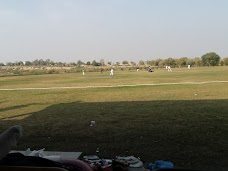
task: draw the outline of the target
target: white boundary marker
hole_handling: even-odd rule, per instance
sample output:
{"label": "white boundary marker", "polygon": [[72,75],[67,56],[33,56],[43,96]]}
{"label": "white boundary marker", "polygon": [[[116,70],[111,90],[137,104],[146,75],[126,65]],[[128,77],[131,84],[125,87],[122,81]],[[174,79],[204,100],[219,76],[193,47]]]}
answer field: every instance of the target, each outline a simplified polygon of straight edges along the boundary
{"label": "white boundary marker", "polygon": [[228,81],[207,81],[203,82],[184,82],[168,83],[163,83],[147,84],[140,84],[124,85],[118,85],[102,86],[86,86],[70,87],[55,87],[39,88],[14,88],[10,89],[4,88],[6,89],[0,89],[0,91],[6,91],[23,90],[43,90],[60,89],[78,89],[95,88],[107,88],[124,87],[128,87],[145,86],[152,86],[169,85],[173,85],[194,84],[198,85],[202,84],[217,83],[228,83]]}

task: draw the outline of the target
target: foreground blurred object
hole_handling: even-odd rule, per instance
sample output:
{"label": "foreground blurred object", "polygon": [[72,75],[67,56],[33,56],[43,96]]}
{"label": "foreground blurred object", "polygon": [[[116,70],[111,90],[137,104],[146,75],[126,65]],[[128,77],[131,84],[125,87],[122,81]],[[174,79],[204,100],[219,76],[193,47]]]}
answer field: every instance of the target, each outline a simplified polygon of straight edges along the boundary
{"label": "foreground blurred object", "polygon": [[149,169],[150,171],[158,169],[163,169],[174,168],[174,167],[173,163],[169,161],[158,160],[153,163],[150,163],[149,165]]}
{"label": "foreground blurred object", "polygon": [[6,156],[12,149],[12,148],[16,147],[18,141],[21,137],[22,136],[23,128],[21,126],[17,125],[16,125],[14,126],[13,126],[8,129],[0,135],[0,160]]}
{"label": "foreground blurred object", "polygon": [[8,166],[17,168],[23,167],[42,168],[42,167],[47,168],[51,168],[55,167],[56,168],[60,168],[64,169],[68,171],[93,171],[91,167],[89,165],[82,161],[74,158],[59,158],[61,159],[56,162],[55,160],[52,160],[45,158],[37,156],[26,156],[20,153],[9,153],[8,155],[1,160],[0,161],[0,171],[2,171],[2,167],[4,167]]}

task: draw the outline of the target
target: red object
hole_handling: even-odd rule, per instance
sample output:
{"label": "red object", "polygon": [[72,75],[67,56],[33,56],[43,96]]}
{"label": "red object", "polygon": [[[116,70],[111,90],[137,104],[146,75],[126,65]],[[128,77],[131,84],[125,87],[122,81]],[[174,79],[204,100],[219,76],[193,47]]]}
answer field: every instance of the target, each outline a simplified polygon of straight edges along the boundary
{"label": "red object", "polygon": [[79,171],[93,171],[93,170],[89,165],[82,161],[77,159],[63,159],[61,163],[62,163],[68,167],[70,167]]}

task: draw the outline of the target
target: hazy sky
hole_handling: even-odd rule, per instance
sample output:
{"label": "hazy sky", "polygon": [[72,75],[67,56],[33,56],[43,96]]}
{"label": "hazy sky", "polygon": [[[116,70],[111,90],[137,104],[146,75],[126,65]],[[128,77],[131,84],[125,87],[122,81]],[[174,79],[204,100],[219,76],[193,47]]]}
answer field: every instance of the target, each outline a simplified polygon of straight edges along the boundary
{"label": "hazy sky", "polygon": [[41,59],[50,59],[56,62],[60,61],[65,62],[76,62],[80,59],[84,62],[102,59],[113,62],[126,60],[130,61],[149,60],[160,58],[176,57],[177,58],[185,56],[190,57],[200,57],[205,53],[214,51],[222,57],[228,57],[228,0],[0,0],[0,63]]}

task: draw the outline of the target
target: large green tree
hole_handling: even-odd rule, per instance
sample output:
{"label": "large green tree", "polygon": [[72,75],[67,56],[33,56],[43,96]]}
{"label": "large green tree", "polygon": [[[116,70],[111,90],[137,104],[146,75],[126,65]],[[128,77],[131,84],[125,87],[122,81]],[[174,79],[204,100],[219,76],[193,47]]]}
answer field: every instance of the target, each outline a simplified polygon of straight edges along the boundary
{"label": "large green tree", "polygon": [[101,66],[101,63],[96,62],[96,60],[93,60],[91,64],[91,65],[96,66]]}
{"label": "large green tree", "polygon": [[228,65],[228,57],[224,58],[223,57],[224,65]]}
{"label": "large green tree", "polygon": [[129,65],[129,62],[125,60],[121,63],[124,65]]}
{"label": "large green tree", "polygon": [[176,63],[175,59],[171,58],[166,59],[164,61],[165,65],[172,66],[173,68],[176,64]]}
{"label": "large green tree", "polygon": [[145,65],[144,61],[141,60],[137,63],[140,65]]}
{"label": "large green tree", "polygon": [[80,66],[84,63],[80,60],[77,61],[77,66]]}
{"label": "large green tree", "polygon": [[214,52],[210,52],[205,54],[201,57],[203,65],[210,66],[214,66],[218,65],[220,60],[220,56]]}
{"label": "large green tree", "polygon": [[187,57],[184,57],[180,58],[176,60],[176,64],[179,66],[177,67],[186,66],[186,64],[188,60],[188,58]]}
{"label": "large green tree", "polygon": [[194,60],[195,65],[198,67],[202,65],[202,61],[199,57],[195,57]]}

